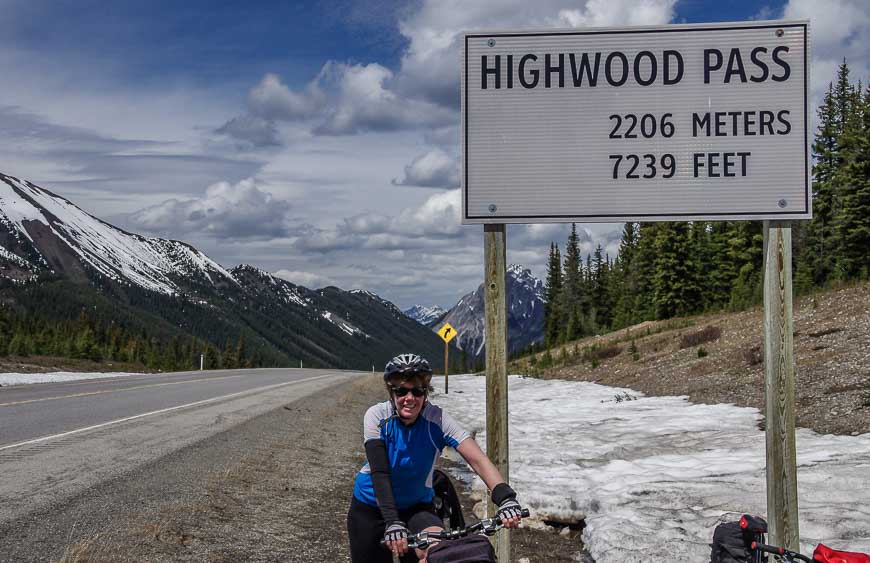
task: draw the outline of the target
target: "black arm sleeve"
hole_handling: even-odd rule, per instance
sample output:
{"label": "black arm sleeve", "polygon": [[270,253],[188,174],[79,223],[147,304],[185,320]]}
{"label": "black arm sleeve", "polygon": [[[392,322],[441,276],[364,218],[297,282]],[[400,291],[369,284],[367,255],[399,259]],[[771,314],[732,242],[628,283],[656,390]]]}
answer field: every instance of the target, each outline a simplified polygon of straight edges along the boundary
{"label": "black arm sleeve", "polygon": [[506,483],[501,483],[495,486],[491,493],[491,499],[495,505],[500,506],[505,500],[510,499],[515,500],[517,495],[515,491]]}
{"label": "black arm sleeve", "polygon": [[400,520],[394,499],[392,488],[389,463],[386,446],[383,440],[373,439],[365,442],[365,450],[371,473],[374,492],[383,518],[387,526]]}

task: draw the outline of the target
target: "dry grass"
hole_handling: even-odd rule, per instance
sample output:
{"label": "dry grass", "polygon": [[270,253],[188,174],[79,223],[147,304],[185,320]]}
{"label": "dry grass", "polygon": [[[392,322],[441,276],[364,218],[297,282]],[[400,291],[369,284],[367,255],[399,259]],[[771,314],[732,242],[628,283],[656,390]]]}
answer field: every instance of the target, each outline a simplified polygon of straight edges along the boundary
{"label": "dry grass", "polygon": [[113,563],[116,559],[112,557],[109,548],[105,545],[103,535],[96,535],[96,536],[82,540],[68,546],[59,560],[52,560],[52,563]]}
{"label": "dry grass", "polygon": [[718,340],[722,334],[721,328],[714,326],[708,326],[700,330],[685,334],[683,334],[680,340],[680,349],[683,349]]}

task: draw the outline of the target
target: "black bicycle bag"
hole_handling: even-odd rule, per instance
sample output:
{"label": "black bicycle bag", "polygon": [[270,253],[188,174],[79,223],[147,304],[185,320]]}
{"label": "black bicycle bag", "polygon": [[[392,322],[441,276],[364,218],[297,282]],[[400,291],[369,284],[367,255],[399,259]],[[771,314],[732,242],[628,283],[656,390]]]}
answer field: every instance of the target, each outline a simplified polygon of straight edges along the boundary
{"label": "black bicycle bag", "polygon": [[711,563],[753,563],[761,560],[760,552],[754,554],[751,546],[753,541],[764,544],[764,535],[767,531],[767,523],[763,518],[749,515],[745,515],[737,522],[728,522],[720,524],[714,529],[713,540],[711,547]]}
{"label": "black bicycle bag", "polygon": [[446,473],[436,468],[433,472],[433,485],[434,495],[433,500],[438,516],[444,521],[449,520],[449,527],[453,529],[465,527],[465,521],[460,500],[454,486]]}
{"label": "black bicycle bag", "polygon": [[494,550],[488,538],[479,534],[475,534],[454,540],[444,540],[434,545],[429,549],[427,557],[428,563],[496,563],[497,561]]}

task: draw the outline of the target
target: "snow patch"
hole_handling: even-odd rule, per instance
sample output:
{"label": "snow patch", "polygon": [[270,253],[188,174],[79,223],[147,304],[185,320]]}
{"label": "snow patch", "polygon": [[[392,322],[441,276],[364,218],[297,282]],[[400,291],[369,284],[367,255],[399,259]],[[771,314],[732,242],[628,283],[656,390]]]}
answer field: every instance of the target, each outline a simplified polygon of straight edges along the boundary
{"label": "snow patch", "polygon": [[[666,561],[707,561],[713,529],[722,520],[735,520],[743,513],[766,514],[765,434],[756,427],[762,416],[757,409],[723,405],[692,404],[684,397],[646,397],[636,391],[580,382],[509,377],[510,408],[510,482],[536,518],[570,522],[586,519],[583,542],[597,563],[648,563],[651,553],[666,554]],[[870,433],[855,437],[822,435],[803,428],[796,431],[802,552],[811,552],[819,541],[838,549],[870,552],[870,512],[862,509],[870,503],[870,487],[866,487],[870,466]],[[433,399],[485,444],[485,377],[451,376],[451,393]],[[482,490],[483,484],[476,478],[472,486]]]}
{"label": "snow patch", "polygon": [[50,373],[0,373],[0,386],[4,387],[8,386],[29,384],[74,381],[88,379],[121,377],[135,375],[143,375],[141,373],[115,372],[117,373],[99,372],[82,373],[74,372],[52,372]]}

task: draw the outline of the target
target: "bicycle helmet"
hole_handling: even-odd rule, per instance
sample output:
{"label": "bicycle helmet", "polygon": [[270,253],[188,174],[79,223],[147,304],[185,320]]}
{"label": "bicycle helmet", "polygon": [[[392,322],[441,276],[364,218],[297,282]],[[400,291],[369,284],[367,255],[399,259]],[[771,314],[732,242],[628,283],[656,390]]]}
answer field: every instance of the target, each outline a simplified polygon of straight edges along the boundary
{"label": "bicycle helmet", "polygon": [[413,376],[418,375],[427,376],[431,376],[433,372],[427,360],[416,354],[407,353],[405,354],[400,354],[390,360],[386,365],[384,372],[384,381],[388,382],[390,378],[397,375],[406,376]]}

